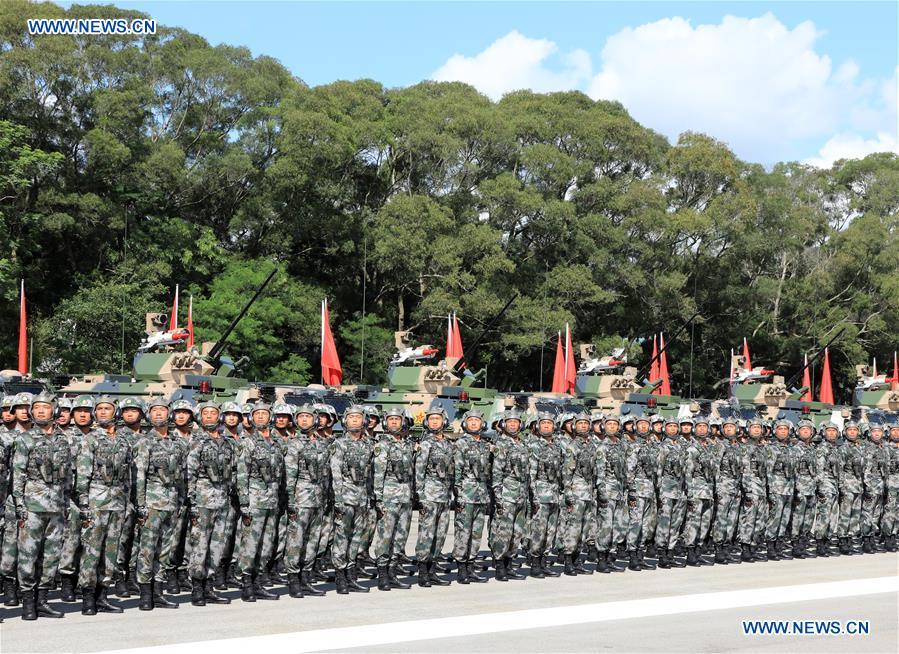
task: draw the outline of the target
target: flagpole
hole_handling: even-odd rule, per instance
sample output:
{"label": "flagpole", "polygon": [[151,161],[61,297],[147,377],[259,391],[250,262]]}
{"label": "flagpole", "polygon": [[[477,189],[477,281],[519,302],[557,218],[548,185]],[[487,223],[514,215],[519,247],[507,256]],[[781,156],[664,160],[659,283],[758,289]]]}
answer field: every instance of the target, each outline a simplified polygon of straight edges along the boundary
{"label": "flagpole", "polygon": [[[321,305],[321,314],[320,329],[321,333],[320,346],[320,364],[324,356],[324,333],[325,313],[327,300],[323,298]],[[324,384],[324,367],[320,365],[321,371],[321,383]]]}

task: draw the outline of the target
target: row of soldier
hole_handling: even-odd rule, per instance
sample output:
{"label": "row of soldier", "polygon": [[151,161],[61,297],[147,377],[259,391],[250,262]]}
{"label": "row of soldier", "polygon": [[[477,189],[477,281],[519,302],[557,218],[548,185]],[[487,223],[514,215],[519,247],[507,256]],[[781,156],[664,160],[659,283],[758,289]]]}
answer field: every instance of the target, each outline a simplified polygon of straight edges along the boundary
{"label": "row of soldier", "polygon": [[555,563],[568,575],[602,573],[631,570],[853,553],[856,538],[864,552],[895,549],[899,515],[899,425],[844,425],[778,422],[630,417],[541,413],[530,419],[514,410],[499,414],[489,426],[477,410],[462,416],[462,433],[452,435],[446,413],[438,407],[425,412],[422,439],[409,438],[414,423],[407,411],[392,409],[382,417],[371,407],[348,407],[340,420],[343,430],[335,435],[338,416],[331,406],[174,402],[83,396],[71,400],[24,393],[4,399],[0,435],[0,500],[6,500],[0,566],[7,606],[23,605],[23,618],[63,617],[48,604],[48,592],[60,584],[62,601],[81,601],[83,614],[122,611],[107,595],[139,593],[141,610],[179,606],[166,596],[190,588],[192,605],[230,602],[216,591],[239,586],[244,602],[278,599],[269,587],[286,583],[290,597],[319,595],[332,567],[337,593],[367,592],[358,575],[377,577],[379,590],[410,587],[401,579],[414,510],[419,516],[415,558],[419,586],[447,585],[442,557],[451,517],[454,521],[453,559],[458,583],[485,583],[479,553],[485,525],[496,581],[523,578],[519,553],[525,556],[531,577],[559,576]]}

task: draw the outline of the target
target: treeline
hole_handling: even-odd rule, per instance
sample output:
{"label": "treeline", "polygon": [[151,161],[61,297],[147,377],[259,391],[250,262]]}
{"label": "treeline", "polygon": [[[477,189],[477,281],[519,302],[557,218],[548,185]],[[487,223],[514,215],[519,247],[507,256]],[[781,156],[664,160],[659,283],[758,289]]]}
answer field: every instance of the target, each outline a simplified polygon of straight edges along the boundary
{"label": "treeline", "polygon": [[840,326],[848,327],[831,351],[838,396],[848,400],[856,365],[877,356],[885,368],[899,342],[899,156],[884,153],[818,170],[791,162],[765,168],[741,161],[723,143],[700,133],[684,133],[675,145],[634,121],[620,103],[593,100],[578,92],[540,94],[518,91],[495,103],[463,83],[425,83],[393,90],[369,79],[310,88],[273,59],[230,46],[212,47],[198,35],[161,26],[155,36],[28,37],[26,17],[132,17],[140,13],[113,8],[3,2],[0,9],[0,282],[6,302],[0,357],[11,368],[15,359],[18,279],[26,278],[35,364],[42,372],[127,371],[148,310],[167,310],[176,282],[192,297],[199,337],[215,338],[273,265],[283,271],[234,336],[230,352],[251,357],[246,375],[302,382],[318,380],[319,301],[327,295],[347,381],[382,382],[395,328],[413,328],[419,341],[443,345],[447,312],[458,311],[466,344],[514,292],[521,294],[475,357],[491,385],[513,390],[548,386],[556,331],[569,320],[576,338],[606,347],[627,341],[633,360],[647,359],[639,340],[661,330],[672,332],[697,311],[697,322],[671,345],[670,361],[675,389],[709,397],[727,372],[729,351],[749,337],[755,362],[788,374]]}

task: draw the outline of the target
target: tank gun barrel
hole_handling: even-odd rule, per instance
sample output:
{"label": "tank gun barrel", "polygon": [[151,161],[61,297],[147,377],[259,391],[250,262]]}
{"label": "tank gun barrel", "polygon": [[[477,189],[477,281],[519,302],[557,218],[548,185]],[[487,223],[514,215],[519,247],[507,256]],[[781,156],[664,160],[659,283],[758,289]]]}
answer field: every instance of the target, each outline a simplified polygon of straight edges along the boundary
{"label": "tank gun barrel", "polygon": [[277,272],[275,267],[259,287],[251,298],[236,317],[232,321],[217,341],[208,354],[207,359],[217,369],[228,338],[241,320],[256,301]]}
{"label": "tank gun barrel", "polygon": [[461,372],[464,364],[476,351],[482,339],[495,325],[519,295],[517,291],[507,302],[501,310],[491,319],[487,325],[481,332],[470,347],[468,353],[463,355],[455,364],[452,369],[452,374],[457,375]]}
{"label": "tank gun barrel", "polygon": [[847,327],[843,326],[823,347],[819,349],[813,357],[809,358],[808,362],[793,375],[785,384],[786,388],[791,388],[796,381],[800,379],[805,370],[819,359],[830,345],[834,343],[843,333]]}
{"label": "tank gun barrel", "polygon": [[699,312],[695,312],[668,340],[655,356],[648,361],[640,370],[635,377],[635,379],[641,379],[650,369],[653,363],[657,360],[659,360],[662,355],[681,333],[687,329],[695,319],[699,316]]}

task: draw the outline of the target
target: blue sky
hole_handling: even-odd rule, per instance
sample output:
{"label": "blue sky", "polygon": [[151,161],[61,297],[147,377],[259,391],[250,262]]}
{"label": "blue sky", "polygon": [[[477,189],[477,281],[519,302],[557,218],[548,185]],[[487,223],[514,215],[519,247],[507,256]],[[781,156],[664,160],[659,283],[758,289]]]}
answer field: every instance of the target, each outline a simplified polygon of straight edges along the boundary
{"label": "blue sky", "polygon": [[896,78],[899,14],[896,2],[502,2],[498,3],[390,2],[322,3],[284,2],[119,2],[112,4],[144,11],[163,24],[182,26],[212,42],[247,46],[253,53],[271,55],[312,86],[340,79],[373,78],[388,86],[406,86],[428,78],[461,79],[498,98],[512,84],[546,91],[575,87],[597,97],[620,99],[638,120],[673,139],[684,129],[702,130],[726,141],[744,158],[767,163],[784,159],[808,160],[823,165],[836,156],[861,155],[873,149],[896,149]]}

